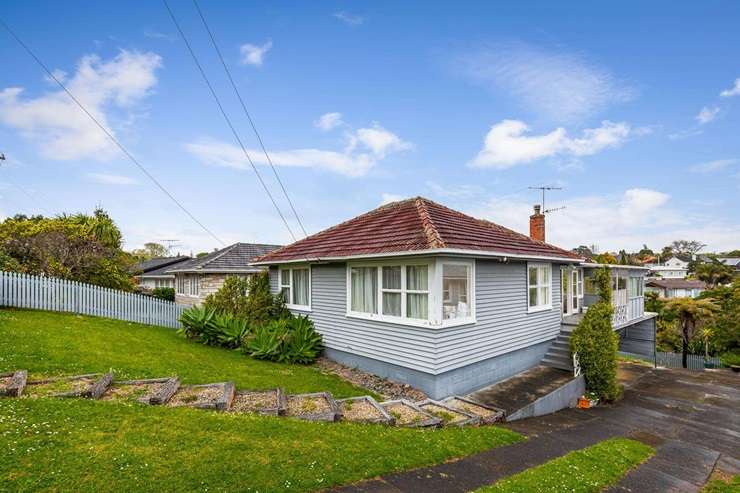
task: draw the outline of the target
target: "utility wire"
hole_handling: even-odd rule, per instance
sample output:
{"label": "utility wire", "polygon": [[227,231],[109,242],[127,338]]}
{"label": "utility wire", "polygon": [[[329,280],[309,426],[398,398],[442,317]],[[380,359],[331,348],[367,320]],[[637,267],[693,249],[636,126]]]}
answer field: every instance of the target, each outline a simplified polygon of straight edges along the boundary
{"label": "utility wire", "polygon": [[51,212],[38,203],[37,197],[35,197],[27,190],[23,187],[9,180],[5,179],[6,182],[20,191],[34,203],[38,209],[47,214],[47,216],[51,216]]}
{"label": "utility wire", "polygon": [[215,39],[215,37],[208,24],[199,6],[197,0],[193,0],[194,5],[211,40],[213,46],[219,58],[234,91],[257,139],[264,154],[284,195],[287,200],[294,215],[304,235],[308,236],[307,232],[281,179],[272,161],[254,122],[236,85],[229,69]]}
{"label": "utility wire", "polygon": [[49,69],[6,23],[0,18],[0,23],[8,32],[36,62],[47,74],[50,78],[54,80],[73,101],[106,135],[139,169],[193,221],[209,235],[225,247],[226,244],[200,221],[181,203],[129,152],[113,135],[110,131],[104,127]]}
{"label": "utility wire", "polygon": [[268,188],[237,132],[226,112],[212,85],[199,61],[186,36],[169,5],[167,0],[162,0],[165,6],[178,31],[186,45],[187,48],[216,103],[221,113],[234,136],[255,173],[258,179],[294,241],[298,240],[297,239],[286,219]]}

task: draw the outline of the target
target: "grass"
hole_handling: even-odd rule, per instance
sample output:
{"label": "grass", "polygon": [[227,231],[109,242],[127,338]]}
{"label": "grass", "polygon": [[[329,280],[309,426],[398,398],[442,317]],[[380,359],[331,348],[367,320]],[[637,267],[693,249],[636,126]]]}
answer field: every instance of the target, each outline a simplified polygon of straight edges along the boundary
{"label": "grass", "polygon": [[[0,488],[15,491],[186,491],[190,490],[309,491],[436,463],[522,440],[519,434],[496,426],[423,430],[343,423],[315,423],[286,418],[143,405],[135,402],[45,398],[0,399]],[[37,375],[88,373],[112,368],[122,378],[157,377],[178,374],[187,384],[234,380],[238,388],[257,389],[281,385],[291,392],[330,391],[341,397],[368,393],[313,368],[256,361],[232,351],[204,346],[179,338],[171,330],[91,317],[18,310],[0,310],[0,371],[24,367]]]}
{"label": "grass", "polygon": [[338,398],[361,395],[374,394],[331,375],[321,373],[316,367],[274,363],[252,359],[236,351],[202,345],[185,339],[169,329],[95,317],[40,311],[1,309],[0,314],[0,372],[27,368],[32,379],[42,376],[69,375],[113,371],[117,379],[155,378],[177,375],[186,384],[200,384],[231,380],[241,389],[260,390],[282,386],[289,393],[328,391]]}
{"label": "grass", "polygon": [[726,475],[726,477],[717,479],[713,479],[702,489],[702,493],[736,493],[740,492],[740,475],[733,475],[735,476]]}
{"label": "grass", "polygon": [[620,479],[632,468],[638,465],[654,454],[654,449],[640,442],[623,438],[613,438],[584,449],[575,451],[497,482],[493,485],[479,489],[476,493],[513,492],[519,493],[558,492],[580,493],[600,491],[606,487],[615,483]]}

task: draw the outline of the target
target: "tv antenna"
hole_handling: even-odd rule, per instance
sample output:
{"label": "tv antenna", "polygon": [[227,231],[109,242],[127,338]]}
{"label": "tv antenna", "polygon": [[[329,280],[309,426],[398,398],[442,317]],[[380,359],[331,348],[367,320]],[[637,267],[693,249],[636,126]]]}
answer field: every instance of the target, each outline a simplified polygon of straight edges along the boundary
{"label": "tv antenna", "polygon": [[545,203],[546,191],[558,190],[562,190],[562,187],[546,186],[530,186],[529,189],[534,190],[540,190],[542,194],[542,199],[541,206],[544,213],[551,212],[560,209],[555,209],[547,210],[545,207]]}
{"label": "tv antenna", "polygon": [[177,246],[179,246],[179,239],[160,239],[157,241],[160,241],[166,245],[167,251],[167,255],[170,255],[171,251],[171,249]]}

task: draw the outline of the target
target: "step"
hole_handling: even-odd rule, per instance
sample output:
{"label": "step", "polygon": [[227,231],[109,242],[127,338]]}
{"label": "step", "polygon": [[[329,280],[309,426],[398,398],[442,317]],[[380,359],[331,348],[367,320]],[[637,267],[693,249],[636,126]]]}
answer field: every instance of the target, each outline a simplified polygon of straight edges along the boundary
{"label": "step", "polygon": [[546,356],[541,362],[541,364],[550,367],[565,370],[572,370],[573,368],[572,364],[569,360],[559,359],[550,358]]}
{"label": "step", "polygon": [[548,351],[545,356],[548,357],[553,357],[567,359],[571,359],[570,350],[563,348],[553,348],[551,347]]}

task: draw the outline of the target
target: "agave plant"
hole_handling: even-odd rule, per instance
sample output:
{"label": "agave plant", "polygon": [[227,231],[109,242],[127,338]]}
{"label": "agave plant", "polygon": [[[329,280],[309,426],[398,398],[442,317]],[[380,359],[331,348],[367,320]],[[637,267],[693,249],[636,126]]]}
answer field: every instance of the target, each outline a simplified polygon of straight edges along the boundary
{"label": "agave plant", "polygon": [[284,342],[288,336],[288,331],[287,322],[283,320],[276,320],[255,328],[251,334],[243,341],[243,351],[255,358],[276,361],[280,359]]}
{"label": "agave plant", "polygon": [[249,327],[247,321],[235,317],[227,316],[225,317],[217,317],[218,323],[217,322],[218,332],[217,337],[220,345],[230,348],[238,348],[249,333]]}
{"label": "agave plant", "polygon": [[286,341],[284,349],[281,355],[281,361],[292,363],[308,364],[314,362],[321,352],[323,348],[321,335],[315,331],[313,322],[306,317],[296,317],[288,320],[289,335]]}
{"label": "agave plant", "polygon": [[192,339],[201,339],[204,333],[212,330],[213,322],[215,315],[214,311],[201,307],[195,306],[184,311],[179,318],[183,328],[178,330],[178,333]]}

